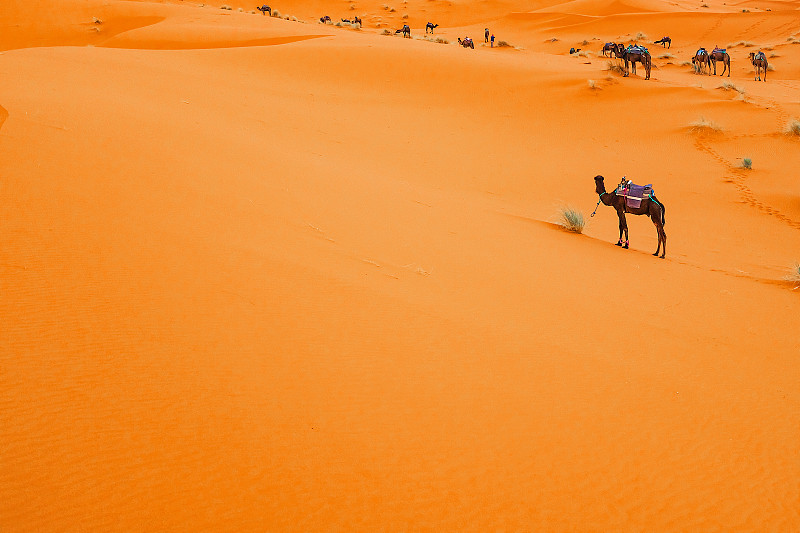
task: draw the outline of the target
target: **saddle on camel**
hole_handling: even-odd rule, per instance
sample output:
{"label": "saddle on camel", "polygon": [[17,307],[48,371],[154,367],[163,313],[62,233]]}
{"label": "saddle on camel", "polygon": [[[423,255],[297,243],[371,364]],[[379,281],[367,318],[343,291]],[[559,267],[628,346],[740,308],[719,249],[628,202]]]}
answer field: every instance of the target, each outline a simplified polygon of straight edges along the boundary
{"label": "saddle on camel", "polygon": [[595,215],[597,208],[601,203],[615,208],[619,219],[619,239],[616,245],[626,249],[629,248],[628,229],[625,214],[644,215],[650,218],[656,227],[658,240],[658,246],[654,256],[665,257],[666,249],[666,235],[664,230],[665,220],[665,206],[655,196],[652,185],[637,185],[623,177],[620,183],[613,192],[609,193],[605,189],[603,176],[599,175],[594,178],[596,185],[596,192],[599,196],[597,206],[591,216]]}
{"label": "saddle on camel", "polygon": [[763,81],[766,81],[766,77],[767,73],[768,65],[767,57],[763,51],[756,52],[758,53],[752,52],[749,54],[752,65],[755,67],[756,75],[756,81],[761,81],[761,74],[763,71]]}
{"label": "saddle on camel", "polygon": [[458,42],[462,47],[466,48],[470,48],[474,49],[474,43],[472,39],[468,37],[465,37],[462,41],[461,37],[457,38]]}
{"label": "saddle on camel", "polygon": [[265,4],[261,6],[256,8],[257,10],[261,11],[263,15],[266,15],[268,13],[272,14],[271,7]]}

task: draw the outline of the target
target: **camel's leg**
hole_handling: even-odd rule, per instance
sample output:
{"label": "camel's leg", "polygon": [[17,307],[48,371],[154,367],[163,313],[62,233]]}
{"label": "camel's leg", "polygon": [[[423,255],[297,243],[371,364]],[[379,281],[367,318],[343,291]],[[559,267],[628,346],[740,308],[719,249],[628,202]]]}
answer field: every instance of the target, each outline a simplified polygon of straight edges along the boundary
{"label": "camel's leg", "polygon": [[[616,246],[620,246],[624,248],[628,248],[628,228],[625,215],[622,210],[618,210],[619,226],[619,240]],[[624,241],[623,238],[623,233],[624,235]]]}

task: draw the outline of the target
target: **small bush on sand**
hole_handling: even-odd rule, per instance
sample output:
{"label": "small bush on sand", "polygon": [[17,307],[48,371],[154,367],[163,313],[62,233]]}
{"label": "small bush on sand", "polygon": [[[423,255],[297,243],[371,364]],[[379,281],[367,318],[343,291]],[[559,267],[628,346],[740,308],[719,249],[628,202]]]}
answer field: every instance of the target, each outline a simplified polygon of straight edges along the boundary
{"label": "small bush on sand", "polygon": [[449,44],[449,41],[446,39],[439,37],[438,36],[435,40],[436,43],[445,44]]}
{"label": "small bush on sand", "polygon": [[225,10],[232,10],[232,7],[227,5],[222,5],[220,8],[220,9]]}
{"label": "small bush on sand", "polygon": [[615,74],[623,75],[625,72],[623,67],[612,61],[608,61],[607,64],[607,70]]}
{"label": "small bush on sand", "polygon": [[585,225],[585,218],[581,212],[571,207],[562,207],[560,210],[558,224],[568,231],[578,233],[582,233]]}
{"label": "small bush on sand", "polygon": [[771,65],[771,64],[767,66],[767,70],[774,73],[775,69],[774,65]]}
{"label": "small bush on sand", "polygon": [[588,79],[587,82],[590,90],[599,90],[599,85],[598,87],[595,80]]}
{"label": "small bush on sand", "polygon": [[389,36],[394,35],[392,34],[394,33],[387,29],[385,29],[382,31],[382,35]]}
{"label": "small bush on sand", "polygon": [[789,122],[787,126],[786,131],[789,135],[800,136],[800,120],[794,119]]}
{"label": "small bush on sand", "polygon": [[671,59],[675,57],[670,53],[665,53],[658,56],[658,59]]}
{"label": "small bush on sand", "polygon": [[502,41],[498,41],[497,46],[498,47],[511,47],[513,46],[509,43],[501,40]]}
{"label": "small bush on sand", "polygon": [[788,281],[794,282],[796,284],[800,285],[800,263],[796,263],[791,269],[789,274],[784,278]]}
{"label": "small bush on sand", "polygon": [[751,170],[752,168],[752,162],[751,158],[743,158],[742,161],[741,167],[745,169]]}
{"label": "small bush on sand", "polygon": [[695,133],[714,133],[721,132],[722,130],[721,126],[716,123],[701,116],[699,119],[689,124],[690,130]]}
{"label": "small bush on sand", "polygon": [[279,18],[281,18],[281,15],[279,11],[275,9],[273,9],[272,12],[272,17]]}
{"label": "small bush on sand", "polygon": [[770,58],[776,58],[781,57],[780,55],[775,53],[771,53],[769,57]]}
{"label": "small bush on sand", "polygon": [[744,89],[741,88],[731,82],[726,82],[721,83],[723,84],[717,88],[722,89],[727,91],[732,90],[739,92],[740,94],[744,94],[745,93]]}
{"label": "small bush on sand", "polygon": [[585,40],[583,40],[581,44],[582,46],[586,46],[589,45],[589,41]]}

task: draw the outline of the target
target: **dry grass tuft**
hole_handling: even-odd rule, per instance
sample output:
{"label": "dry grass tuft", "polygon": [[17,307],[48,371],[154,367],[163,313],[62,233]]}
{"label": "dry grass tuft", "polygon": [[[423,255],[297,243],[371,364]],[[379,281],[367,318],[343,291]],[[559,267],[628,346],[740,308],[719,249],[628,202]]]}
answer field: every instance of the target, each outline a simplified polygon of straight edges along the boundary
{"label": "dry grass tuft", "polygon": [[232,10],[232,7],[227,5],[223,5],[219,7],[221,8],[219,9],[226,10]]}
{"label": "dry grass tuft", "polygon": [[742,161],[741,168],[748,169],[746,170],[751,170],[752,168],[752,162],[751,158],[743,158]]}
{"label": "dry grass tuft", "polygon": [[513,46],[509,43],[501,40],[500,42],[499,40],[496,46],[499,47],[511,47]]}
{"label": "dry grass tuft", "polygon": [[725,81],[717,88],[722,89],[727,91],[732,90],[736,91],[739,93],[743,95],[745,94],[745,90],[743,89],[731,82]]}
{"label": "dry grass tuft", "polygon": [[699,119],[689,124],[690,131],[694,133],[718,133],[722,132],[722,127],[718,124],[701,116]]}
{"label": "dry grass tuft", "polygon": [[585,219],[582,213],[576,209],[569,207],[561,207],[559,213],[558,224],[563,228],[568,231],[581,234],[585,226]]}
{"label": "dry grass tuft", "polygon": [[382,35],[389,36],[393,35],[393,32],[387,29],[384,29],[381,34]]}
{"label": "dry grass tuft", "polygon": [[800,136],[800,120],[794,119],[788,123],[785,131],[790,135]]}
{"label": "dry grass tuft", "polygon": [[787,281],[788,280],[796,283],[800,283],[800,264],[796,263],[790,270],[790,274],[786,276]]}
{"label": "dry grass tuft", "polygon": [[446,39],[439,37],[437,37],[434,42],[442,44],[449,44],[449,41]]}
{"label": "dry grass tuft", "polygon": [[675,57],[670,53],[665,53],[659,56],[658,55],[658,59],[672,59]]}
{"label": "dry grass tuft", "polygon": [[625,72],[623,67],[616,63],[612,61],[608,61],[607,64],[607,71],[611,72],[613,74],[623,75]]}
{"label": "dry grass tuft", "polygon": [[636,35],[635,40],[639,41],[642,40],[647,40],[648,38],[646,34],[642,32],[638,32]]}
{"label": "dry grass tuft", "polygon": [[594,90],[599,90],[600,88],[597,84],[595,80],[588,79],[587,82],[590,90],[596,91]]}

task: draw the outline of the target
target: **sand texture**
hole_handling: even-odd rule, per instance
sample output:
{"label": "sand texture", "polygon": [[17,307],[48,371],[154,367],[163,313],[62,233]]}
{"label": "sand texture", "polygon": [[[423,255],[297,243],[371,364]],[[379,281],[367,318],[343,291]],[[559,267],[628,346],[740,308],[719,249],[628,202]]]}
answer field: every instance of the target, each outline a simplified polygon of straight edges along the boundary
{"label": "sand texture", "polygon": [[[408,0],[392,3],[291,0],[271,6],[281,17],[263,16],[253,5],[131,0],[5,0],[0,11],[0,532],[71,531],[535,531],[574,532],[800,531],[800,288],[788,278],[800,258],[800,136],[786,131],[800,116],[800,0],[692,1],[640,0]],[[623,176],[653,187],[666,209],[667,258],[656,258],[657,232],[648,218],[629,214],[630,249],[617,248],[618,218],[612,207],[599,205],[593,177],[600,174],[611,191]],[[647,43],[654,69],[623,77],[600,51],[606,41]],[[732,76],[695,74],[688,63],[698,47],[728,46]],[[563,205],[580,209],[588,221],[582,235],[565,231],[556,223]],[[773,68],[764,83],[755,80],[748,53],[764,49]],[[363,19],[361,29],[318,23],[323,16]],[[483,45],[484,27],[510,47]],[[405,23],[412,27],[411,40],[393,33]],[[670,50],[652,43],[666,34],[673,40]],[[473,37],[475,50],[457,46],[463,36]],[[428,20],[439,24],[433,37],[423,31]]]}

